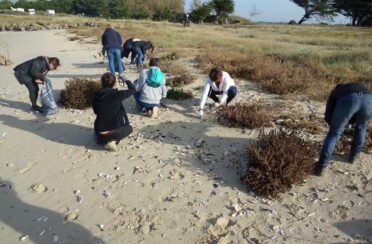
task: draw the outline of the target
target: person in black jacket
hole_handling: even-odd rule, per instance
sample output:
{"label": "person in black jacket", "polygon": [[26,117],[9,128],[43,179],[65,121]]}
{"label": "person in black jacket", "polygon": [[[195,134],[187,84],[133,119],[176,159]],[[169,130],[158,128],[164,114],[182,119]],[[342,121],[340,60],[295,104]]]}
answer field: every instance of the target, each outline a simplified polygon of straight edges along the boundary
{"label": "person in black jacket", "polygon": [[122,58],[128,58],[130,53],[131,55],[131,60],[130,64],[135,64],[136,53],[137,52],[133,51],[134,47],[134,42],[138,41],[142,41],[140,39],[136,38],[131,38],[127,40],[126,40],[123,45],[122,52]]}
{"label": "person in black jacket", "polygon": [[113,30],[110,24],[108,24],[102,36],[102,42],[103,48],[107,54],[109,64],[109,68],[112,74],[115,74],[116,70],[119,74],[119,76],[121,76],[124,70],[124,66],[121,59],[122,53],[122,40],[121,36],[117,31]]}
{"label": "person in black jacket", "polygon": [[119,90],[113,88],[116,82],[116,77],[110,73],[105,73],[101,78],[102,88],[96,92],[93,98],[92,105],[94,113],[97,115],[94,125],[94,129],[98,144],[103,144],[108,151],[118,151],[117,144],[123,139],[133,132],[133,129],[129,122],[125,109],[123,105],[123,100],[132,96],[135,92],[135,88],[132,82],[121,77],[125,82],[128,87],[128,90]]}
{"label": "person in black jacket", "polygon": [[149,53],[149,52],[152,53],[154,49],[154,46],[152,42],[148,41],[143,41],[138,39],[134,39],[130,40],[129,38],[127,45],[123,45],[123,50],[124,56],[128,57],[130,52],[132,52],[132,55],[131,62],[134,62],[134,57],[135,59],[135,63],[138,69],[141,69],[144,61],[145,55]]}
{"label": "person in black jacket", "polygon": [[13,69],[15,72],[14,74],[19,83],[26,86],[29,92],[29,96],[32,105],[31,110],[38,113],[42,113],[43,112],[40,106],[37,105],[37,101],[39,89],[38,84],[42,84],[46,78],[47,73],[51,70],[55,70],[59,65],[60,67],[60,62],[58,58],[52,57],[39,56],[23,63],[18,65]]}
{"label": "person in black jacket", "polygon": [[337,85],[331,93],[326,105],[325,118],[326,122],[330,125],[329,131],[325,139],[318,163],[314,169],[314,174],[318,176],[322,176],[332,157],[333,152],[337,142],[343,130],[348,123],[355,123],[354,135],[351,149],[348,161],[350,163],[354,163],[359,156],[365,143],[366,131],[368,126],[368,122],[372,117],[372,92],[361,84],[357,83],[350,83]]}

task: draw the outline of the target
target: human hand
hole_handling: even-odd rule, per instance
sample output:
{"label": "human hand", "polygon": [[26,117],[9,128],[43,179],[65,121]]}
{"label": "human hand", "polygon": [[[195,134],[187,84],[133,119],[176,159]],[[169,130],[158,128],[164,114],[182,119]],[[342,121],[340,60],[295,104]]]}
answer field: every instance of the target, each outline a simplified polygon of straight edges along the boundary
{"label": "human hand", "polygon": [[204,113],[203,109],[200,109],[198,113],[198,115],[201,119],[203,117]]}
{"label": "human hand", "polygon": [[39,79],[35,79],[35,83],[39,84],[43,84],[43,81]]}

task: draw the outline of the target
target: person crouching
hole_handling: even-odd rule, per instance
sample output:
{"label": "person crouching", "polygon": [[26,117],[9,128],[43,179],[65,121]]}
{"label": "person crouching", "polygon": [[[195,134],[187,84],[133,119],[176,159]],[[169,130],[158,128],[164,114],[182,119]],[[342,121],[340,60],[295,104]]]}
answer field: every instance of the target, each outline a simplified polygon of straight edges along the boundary
{"label": "person crouching", "polygon": [[165,84],[166,83],[164,74],[161,71],[159,67],[159,58],[152,58],[149,63],[151,67],[142,71],[138,79],[135,83],[136,91],[134,97],[141,112],[149,112],[152,118],[157,118],[158,114],[158,108],[160,105],[160,101],[162,98],[166,98],[167,90]]}
{"label": "person crouching", "polygon": [[130,135],[133,131],[133,129],[129,122],[128,117],[123,104],[123,100],[127,99],[135,93],[135,88],[131,81],[125,80],[122,76],[121,78],[126,84],[129,90],[122,90],[114,89],[116,82],[116,78],[114,74],[108,72],[103,74],[101,78],[102,88],[95,93],[93,98],[92,105],[94,113],[97,115],[96,119],[94,123],[94,128],[97,144],[104,145],[104,148],[110,151],[118,151],[117,144],[123,139]]}

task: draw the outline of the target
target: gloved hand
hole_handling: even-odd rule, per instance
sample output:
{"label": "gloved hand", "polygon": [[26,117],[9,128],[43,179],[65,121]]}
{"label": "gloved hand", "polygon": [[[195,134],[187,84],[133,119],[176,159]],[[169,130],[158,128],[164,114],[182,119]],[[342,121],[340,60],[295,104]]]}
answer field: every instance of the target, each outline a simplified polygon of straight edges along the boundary
{"label": "gloved hand", "polygon": [[198,113],[199,117],[202,118],[204,114],[204,113],[203,109],[200,109]]}

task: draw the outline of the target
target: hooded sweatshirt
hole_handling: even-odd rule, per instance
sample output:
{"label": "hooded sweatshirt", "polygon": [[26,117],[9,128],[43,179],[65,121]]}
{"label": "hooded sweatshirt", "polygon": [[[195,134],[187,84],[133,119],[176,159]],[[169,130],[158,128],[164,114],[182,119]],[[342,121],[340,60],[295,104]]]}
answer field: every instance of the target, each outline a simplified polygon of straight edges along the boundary
{"label": "hooded sweatshirt", "polygon": [[135,84],[136,90],[137,92],[141,92],[140,101],[145,103],[152,104],[160,104],[160,101],[162,98],[166,98],[167,92],[167,90],[165,86],[166,80],[165,82],[165,78],[162,83],[163,84],[158,87],[153,87],[149,86],[146,82],[150,74],[150,69],[144,69],[140,74],[139,78]]}
{"label": "hooded sweatshirt", "polygon": [[135,88],[131,82],[128,80],[124,82],[128,85],[128,90],[121,90],[110,88],[102,88],[95,93],[92,103],[93,111],[97,115],[96,119],[94,123],[94,130],[97,132],[104,132],[114,130],[119,128],[125,125],[130,124],[124,107],[122,103],[125,99],[131,96],[135,93]]}

